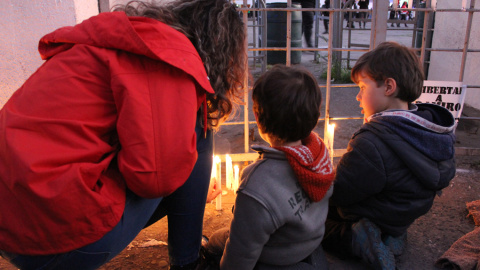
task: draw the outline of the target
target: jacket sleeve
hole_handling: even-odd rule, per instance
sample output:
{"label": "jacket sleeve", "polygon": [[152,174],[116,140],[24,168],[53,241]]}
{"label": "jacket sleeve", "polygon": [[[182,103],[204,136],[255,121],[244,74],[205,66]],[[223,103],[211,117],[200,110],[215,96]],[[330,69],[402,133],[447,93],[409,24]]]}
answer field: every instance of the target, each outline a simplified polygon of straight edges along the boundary
{"label": "jacket sleeve", "polygon": [[220,265],[220,269],[231,270],[248,270],[254,268],[262,252],[264,245],[269,240],[270,236],[276,229],[272,217],[265,207],[257,201],[239,191],[235,202],[234,215],[230,229],[230,235],[223,254]]}
{"label": "jacket sleeve", "polygon": [[381,191],[386,184],[387,179],[385,173],[384,162],[377,146],[370,140],[361,135],[355,137],[350,141],[346,154],[344,154],[337,166],[334,184],[334,190],[331,199],[332,205],[343,206],[357,203]]}
{"label": "jacket sleeve", "polygon": [[197,106],[197,89],[196,84],[192,77],[181,71],[158,61],[148,62],[136,66],[140,71],[119,75],[112,79],[112,87],[118,112],[117,131],[121,149],[118,154],[118,165],[121,172],[129,189],[139,196],[149,198],[166,196],[174,191],[185,182],[192,170],[197,158],[195,129]]}

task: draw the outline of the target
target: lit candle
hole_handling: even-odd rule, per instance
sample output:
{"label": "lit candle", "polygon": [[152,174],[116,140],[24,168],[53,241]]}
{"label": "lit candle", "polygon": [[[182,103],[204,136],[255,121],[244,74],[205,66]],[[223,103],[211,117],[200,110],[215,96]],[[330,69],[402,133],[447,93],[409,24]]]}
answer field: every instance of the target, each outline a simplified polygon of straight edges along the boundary
{"label": "lit candle", "polygon": [[[219,189],[221,188],[221,160],[219,156],[215,156],[214,161],[214,162],[216,169],[216,188]],[[222,205],[222,194],[219,194],[216,199],[216,210],[221,210],[222,208],[221,203]]]}
{"label": "lit candle", "polygon": [[211,182],[214,179],[216,179],[217,168],[216,167],[215,156],[212,156],[212,165],[211,178]]}
{"label": "lit candle", "polygon": [[234,175],[233,188],[234,192],[236,192],[239,186],[239,169],[238,165],[235,165],[234,168]]}
{"label": "lit candle", "polygon": [[232,160],[231,158],[227,153],[226,158],[226,188],[228,189],[232,189],[233,169],[232,171]]}
{"label": "lit candle", "polygon": [[327,143],[326,141],[328,152],[329,150],[331,160],[333,163],[334,151],[334,145],[333,147],[334,141],[334,132],[335,124],[328,124],[327,129],[327,137],[326,135]]}

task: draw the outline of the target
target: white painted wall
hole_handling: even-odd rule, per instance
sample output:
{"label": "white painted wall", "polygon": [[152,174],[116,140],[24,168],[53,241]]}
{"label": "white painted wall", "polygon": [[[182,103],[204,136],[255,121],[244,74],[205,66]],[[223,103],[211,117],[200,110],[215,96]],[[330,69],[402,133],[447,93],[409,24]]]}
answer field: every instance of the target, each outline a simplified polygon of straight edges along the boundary
{"label": "white painted wall", "polygon": [[73,0],[74,4],[75,12],[75,19],[76,23],[79,23],[86,19],[98,14],[99,12],[99,5],[98,0]]}
{"label": "white painted wall", "polygon": [[131,0],[111,0],[109,1],[110,3],[110,8],[116,5],[123,5],[130,1]]}
{"label": "white painted wall", "polygon": [[[435,30],[433,35],[432,48],[440,48],[461,49],[464,47],[468,13],[464,12],[460,13],[456,12],[437,12],[435,19]],[[459,81],[462,57],[462,53],[446,52],[432,52],[431,57],[431,61],[428,73],[428,80],[453,81]],[[468,85],[480,85],[480,57],[479,53],[468,53],[465,69],[465,73],[463,82]],[[480,12],[473,15],[472,29],[469,41],[469,48],[476,49],[480,49]],[[465,103],[480,110],[480,89],[468,88]],[[462,8],[462,1],[458,0],[437,0],[437,9],[450,9],[448,8],[458,9]],[[480,4],[476,1],[475,8],[479,8]],[[466,0],[468,8],[470,5],[470,0]]]}
{"label": "white painted wall", "polygon": [[97,0],[50,0],[46,1],[18,0],[0,0],[0,106],[2,107],[14,91],[21,86],[26,79],[43,63],[39,55],[37,48],[39,39],[46,34],[60,27],[74,25],[93,15],[98,14],[98,4]]}

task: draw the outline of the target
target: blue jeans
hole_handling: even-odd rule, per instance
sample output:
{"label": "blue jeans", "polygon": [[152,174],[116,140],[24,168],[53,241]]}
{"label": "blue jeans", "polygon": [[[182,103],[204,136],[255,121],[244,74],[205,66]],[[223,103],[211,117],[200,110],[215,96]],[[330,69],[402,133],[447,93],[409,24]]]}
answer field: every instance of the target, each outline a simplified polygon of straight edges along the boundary
{"label": "blue jeans", "polygon": [[204,212],[212,165],[213,145],[212,131],[208,130],[206,138],[198,121],[196,127],[198,159],[192,172],[186,183],[169,196],[163,198],[149,199],[142,198],[127,189],[125,210],[119,223],[108,233],[98,241],[73,251],[61,254],[38,256],[21,255],[0,251],[0,255],[20,269],[52,270],[57,269],[80,270],[97,269],[120,253],[138,234],[144,228],[154,223],[166,215],[168,216],[168,236],[170,264],[183,265],[193,262],[198,258],[202,234]]}
{"label": "blue jeans", "polygon": [[194,262],[199,256],[199,252],[201,244],[203,225],[203,220],[205,207],[213,160],[213,138],[212,131],[208,130],[206,138],[200,125],[197,123],[196,131],[197,137],[197,146],[198,158],[194,168],[187,182],[170,195],[164,198],[162,202],[149,221],[146,226],[150,225],[166,215],[168,215],[168,240],[169,260],[171,265],[185,265]]}

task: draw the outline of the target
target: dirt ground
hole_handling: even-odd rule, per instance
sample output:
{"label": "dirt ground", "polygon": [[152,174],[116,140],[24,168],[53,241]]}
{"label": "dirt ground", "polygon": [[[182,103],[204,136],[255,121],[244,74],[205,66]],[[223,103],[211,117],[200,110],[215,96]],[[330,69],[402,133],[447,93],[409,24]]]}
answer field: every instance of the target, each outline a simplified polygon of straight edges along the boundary
{"label": "dirt ground", "polygon": [[[480,199],[480,156],[457,156],[457,175],[451,182],[450,186],[446,188],[441,196],[436,198],[434,205],[430,212],[416,221],[408,230],[407,247],[406,251],[398,260],[398,269],[435,269],[434,262],[460,237],[473,230],[474,224],[471,218],[467,217],[465,203]],[[106,270],[157,269],[168,269],[167,232],[167,220],[163,219],[150,227],[142,231],[127,248],[111,261],[99,269]],[[222,211],[216,211],[214,202],[206,205],[204,224],[204,234],[209,236],[217,229],[228,226],[232,218],[231,210],[234,203],[235,195],[230,191],[222,196]],[[341,261],[331,256],[327,256],[330,264],[330,269],[369,269],[365,265],[357,261]],[[0,258],[0,269],[11,270],[16,269]]]}
{"label": "dirt ground", "polygon": [[[408,230],[407,248],[404,254],[399,258],[398,265],[399,269],[420,270],[435,269],[434,262],[460,237],[473,230],[474,224],[471,218],[467,218],[466,202],[480,199],[480,187],[479,183],[480,175],[480,157],[476,156],[474,162],[472,157],[459,157],[458,162],[459,171],[448,188],[444,189],[442,196],[437,197],[433,207],[430,212],[416,221]],[[106,270],[151,269],[168,269],[167,240],[167,223],[165,218],[141,232],[128,248],[101,269]],[[232,218],[231,210],[234,202],[234,196],[231,191],[222,196],[222,211],[215,210],[215,204],[208,204],[205,211],[204,226],[204,234],[209,236],[217,229],[228,226]],[[330,269],[369,269],[365,265],[357,261],[341,261],[328,255]],[[153,240],[159,241],[157,246],[141,247]]]}
{"label": "dirt ground", "polygon": [[[458,238],[473,230],[474,226],[473,220],[467,216],[465,203],[480,199],[480,156],[461,156],[457,158],[458,170],[456,177],[452,180],[450,186],[446,188],[441,196],[436,198],[434,205],[430,212],[416,221],[408,231],[407,248],[404,254],[400,256],[397,262],[399,269],[419,270],[436,269],[434,263]],[[129,247],[101,269],[106,270],[151,269],[168,269],[167,238],[167,223],[165,218],[141,232]],[[215,204],[211,203],[206,206],[204,222],[204,234],[208,236],[218,229],[230,224],[232,217],[231,209],[234,203],[235,195],[230,191],[222,197],[222,211],[215,210]],[[369,269],[365,265],[357,261],[341,261],[331,256],[327,256],[330,264],[329,269]],[[157,245],[149,247],[141,247],[149,242]],[[159,241],[158,243],[149,241]]]}

